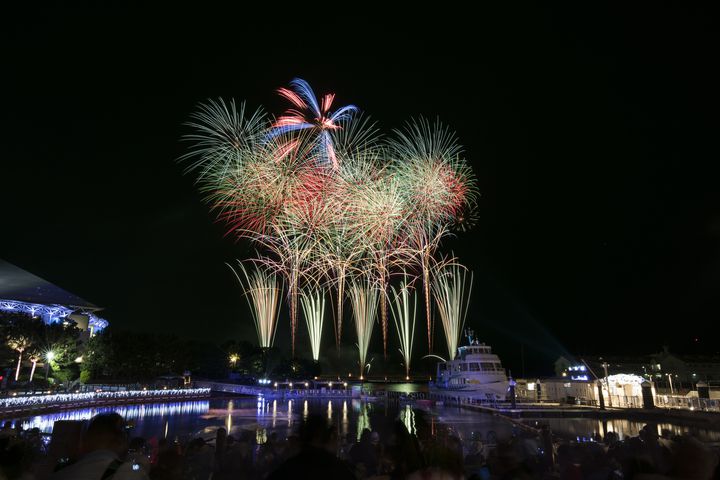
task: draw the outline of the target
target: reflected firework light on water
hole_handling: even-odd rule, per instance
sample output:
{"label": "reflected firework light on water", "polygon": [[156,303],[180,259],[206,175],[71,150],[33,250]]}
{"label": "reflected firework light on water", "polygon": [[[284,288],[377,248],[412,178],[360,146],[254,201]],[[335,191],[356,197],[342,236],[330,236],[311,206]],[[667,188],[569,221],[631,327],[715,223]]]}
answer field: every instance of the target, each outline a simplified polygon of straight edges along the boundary
{"label": "reflected firework light on water", "polygon": [[[429,433],[434,428],[437,435],[453,434],[465,443],[473,439],[505,441],[511,438],[517,427],[507,420],[491,415],[449,407],[426,407],[420,408],[390,403],[370,403],[359,400],[333,400],[328,407],[327,400],[317,399],[298,402],[284,400],[257,398],[240,398],[231,400],[217,400],[122,406],[85,409],[49,414],[19,420],[24,429],[36,427],[46,433],[50,433],[54,422],[60,420],[87,420],[98,413],[117,412],[134,425],[130,435],[148,438],[155,437],[180,438],[182,442],[198,436],[208,439],[214,438],[218,428],[225,427],[230,435],[245,431],[264,436],[276,432],[282,439],[300,425],[306,415],[317,414],[330,417],[332,422],[340,427],[341,433],[356,432],[358,439],[364,428],[384,432],[398,419],[404,423],[410,432],[423,430]],[[595,433],[615,432],[622,438],[636,436],[645,423],[627,419],[611,419],[605,427],[602,421],[590,418],[574,419],[570,418],[546,419],[525,420],[525,424],[535,427],[547,422],[555,435],[568,440],[589,439]],[[677,434],[691,434],[704,441],[720,441],[720,432],[668,423],[662,423],[657,426],[659,435],[665,429]]]}

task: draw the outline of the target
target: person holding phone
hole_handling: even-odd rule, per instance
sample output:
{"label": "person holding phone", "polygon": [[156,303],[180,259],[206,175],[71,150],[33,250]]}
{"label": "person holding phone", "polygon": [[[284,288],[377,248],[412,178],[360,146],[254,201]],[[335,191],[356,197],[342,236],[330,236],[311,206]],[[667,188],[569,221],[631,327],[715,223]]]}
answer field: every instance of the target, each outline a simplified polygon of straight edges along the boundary
{"label": "person holding phone", "polygon": [[82,455],[77,462],[67,465],[55,472],[50,478],[54,480],[147,480],[148,476],[136,462],[126,460],[128,445],[128,439],[126,423],[122,416],[116,413],[104,413],[93,417],[82,437],[81,444]]}

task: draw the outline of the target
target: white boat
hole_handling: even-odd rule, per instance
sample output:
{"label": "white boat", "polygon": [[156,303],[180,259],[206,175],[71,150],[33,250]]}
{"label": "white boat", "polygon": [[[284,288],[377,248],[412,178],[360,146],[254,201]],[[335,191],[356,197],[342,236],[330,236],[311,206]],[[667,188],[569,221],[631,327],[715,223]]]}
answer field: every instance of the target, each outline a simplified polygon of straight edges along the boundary
{"label": "white boat", "polygon": [[437,368],[436,381],[430,384],[430,390],[437,392],[461,392],[464,398],[493,401],[505,400],[507,394],[509,382],[505,371],[498,356],[492,353],[491,347],[472,338],[472,330],[467,334],[468,345],[459,347],[455,359],[438,363]]}

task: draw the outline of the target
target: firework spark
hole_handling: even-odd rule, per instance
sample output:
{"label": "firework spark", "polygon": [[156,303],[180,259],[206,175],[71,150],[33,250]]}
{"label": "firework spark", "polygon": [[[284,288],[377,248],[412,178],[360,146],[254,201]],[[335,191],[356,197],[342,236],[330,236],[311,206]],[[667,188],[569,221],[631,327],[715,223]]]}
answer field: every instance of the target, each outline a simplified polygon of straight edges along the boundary
{"label": "firework spark", "polygon": [[286,111],[282,116],[278,117],[268,135],[271,138],[276,136],[298,131],[307,130],[315,132],[317,136],[316,145],[318,150],[322,152],[322,159],[336,170],[339,166],[333,143],[332,131],[341,128],[340,123],[349,119],[358,109],[353,105],[348,105],[340,108],[333,112],[329,112],[336,94],[325,94],[319,102],[309,84],[303,79],[296,78],[290,82],[291,89],[283,88],[278,89],[278,93],[292,104],[291,108]]}
{"label": "firework spark", "polygon": [[260,267],[255,268],[250,274],[242,263],[238,261],[238,266],[242,276],[232,266],[228,264],[241,285],[251,310],[260,347],[269,349],[273,346],[280,306],[279,301],[282,295],[282,287],[276,275]]}
{"label": "firework spark", "polygon": [[399,351],[403,357],[406,374],[406,380],[409,380],[409,376],[411,364],[415,326],[415,318],[417,302],[416,294],[413,290],[411,299],[411,288],[407,280],[405,274],[399,289],[392,287],[393,299],[393,303],[392,314],[398,336],[400,346]]}
{"label": "firework spark", "polygon": [[193,133],[182,136],[183,140],[192,143],[189,151],[180,157],[180,161],[191,161],[185,171],[199,170],[198,181],[202,181],[209,177],[226,174],[233,167],[243,164],[247,158],[252,157],[253,153],[261,143],[268,124],[267,116],[259,109],[247,117],[245,104],[241,103],[239,108],[233,100],[228,103],[221,99],[209,101],[198,106],[198,110],[192,114],[186,125],[192,128]]}
{"label": "firework spark", "polygon": [[429,353],[433,351],[430,284],[431,259],[441,240],[448,232],[450,226],[461,222],[474,207],[476,199],[473,174],[470,168],[460,157],[462,150],[453,132],[439,122],[432,124],[426,120],[420,119],[407,125],[405,129],[395,131],[395,137],[388,142],[393,161],[391,167],[393,173],[403,185],[402,191],[407,195],[406,202],[414,207],[407,220],[409,241],[413,246],[422,272]]}
{"label": "firework spark", "polygon": [[453,360],[456,355],[458,342],[464,325],[468,309],[473,280],[472,271],[467,279],[468,269],[456,262],[452,262],[437,271],[432,282],[432,287],[445,334],[447,344],[449,359]]}
{"label": "firework spark", "polygon": [[325,295],[323,290],[319,289],[314,289],[307,291],[302,291],[300,298],[308,330],[311,346],[313,360],[317,361],[319,360],[325,305]]}
{"label": "firework spark", "polygon": [[256,238],[256,241],[264,247],[269,254],[258,259],[258,263],[266,266],[273,272],[285,277],[288,287],[288,296],[291,326],[291,344],[293,357],[295,355],[295,349],[297,326],[298,301],[300,286],[303,281],[309,279],[314,280],[312,276],[315,265],[312,261],[312,255],[315,249],[316,242],[312,236],[305,235],[301,232],[277,228],[274,234]]}
{"label": "firework spark", "polygon": [[349,285],[349,295],[354,315],[357,337],[357,343],[359,358],[360,379],[362,380],[367,365],[366,361],[368,348],[377,313],[378,299],[378,292],[373,286],[369,279],[363,280],[352,280]]}

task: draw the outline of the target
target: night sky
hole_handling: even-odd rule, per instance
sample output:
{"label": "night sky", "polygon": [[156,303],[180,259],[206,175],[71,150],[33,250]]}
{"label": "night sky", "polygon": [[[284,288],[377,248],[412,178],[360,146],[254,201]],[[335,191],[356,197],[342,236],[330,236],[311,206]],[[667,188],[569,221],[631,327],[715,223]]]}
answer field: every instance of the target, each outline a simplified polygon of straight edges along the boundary
{"label": "night sky", "polygon": [[[561,353],[656,352],[665,344],[675,351],[715,351],[720,348],[709,332],[720,316],[720,194],[718,190],[718,94],[716,17],[703,10],[668,10],[653,3],[636,11],[550,7],[486,7],[478,13],[459,11],[354,12],[349,18],[305,5],[304,10],[230,11],[215,9],[178,11],[58,9],[16,12],[4,18],[3,74],[0,256],[104,308],[104,316],[117,328],[169,332],[215,341],[254,336],[247,308],[226,262],[251,255],[248,245],[224,237],[225,227],[216,223],[177,159],[185,150],[179,138],[189,130],[182,125],[199,102],[215,97],[235,98],[280,114],[284,106],[273,91],[297,76],[307,79],[318,94],[336,91],[338,105],[354,103],[388,132],[414,116],[438,117],[457,131],[480,185],[479,221],[474,229],[444,243],[475,271],[475,287],[469,322],[515,372],[522,368],[521,349],[527,369],[545,368]],[[278,333],[281,345],[288,344],[286,320]]]}

